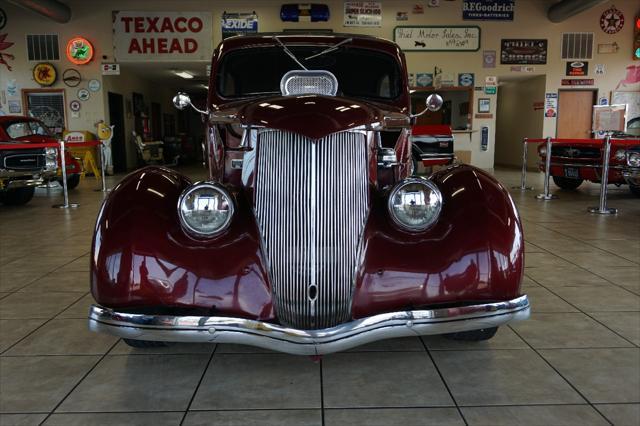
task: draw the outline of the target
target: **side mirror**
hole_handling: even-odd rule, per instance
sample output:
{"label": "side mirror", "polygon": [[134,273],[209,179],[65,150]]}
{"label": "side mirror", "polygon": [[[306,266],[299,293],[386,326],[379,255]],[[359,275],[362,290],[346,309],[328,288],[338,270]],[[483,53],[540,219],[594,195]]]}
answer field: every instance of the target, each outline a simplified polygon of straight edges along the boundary
{"label": "side mirror", "polygon": [[192,107],[196,111],[206,116],[209,112],[201,110],[194,106],[190,99],[189,95],[182,92],[178,92],[173,98],[173,103],[175,107],[179,110],[183,110],[188,106]]}
{"label": "side mirror", "polygon": [[412,114],[410,118],[414,119],[423,115],[428,111],[434,112],[440,110],[443,104],[443,98],[438,94],[430,94],[426,99],[426,108],[420,112],[416,114]]}
{"label": "side mirror", "polygon": [[426,109],[432,112],[434,112],[440,110],[443,104],[443,98],[438,94],[432,94],[427,97],[426,102]]}
{"label": "side mirror", "polygon": [[191,101],[189,96],[186,93],[180,92],[173,97],[173,103],[175,107],[179,110],[183,110],[187,107],[191,105]]}

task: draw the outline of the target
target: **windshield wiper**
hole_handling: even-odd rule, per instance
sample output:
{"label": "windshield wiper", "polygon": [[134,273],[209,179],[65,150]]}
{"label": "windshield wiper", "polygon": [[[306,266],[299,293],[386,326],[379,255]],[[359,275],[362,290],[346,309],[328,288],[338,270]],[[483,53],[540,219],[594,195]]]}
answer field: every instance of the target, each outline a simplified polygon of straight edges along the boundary
{"label": "windshield wiper", "polygon": [[283,49],[285,53],[299,65],[302,69],[307,70],[308,70],[298,59],[288,48],[278,37],[279,36],[273,36],[273,37]]}
{"label": "windshield wiper", "polygon": [[305,58],[304,57],[305,61],[318,57],[336,50],[341,46],[348,43],[352,42],[352,38],[348,38],[326,49],[325,49],[318,53]]}

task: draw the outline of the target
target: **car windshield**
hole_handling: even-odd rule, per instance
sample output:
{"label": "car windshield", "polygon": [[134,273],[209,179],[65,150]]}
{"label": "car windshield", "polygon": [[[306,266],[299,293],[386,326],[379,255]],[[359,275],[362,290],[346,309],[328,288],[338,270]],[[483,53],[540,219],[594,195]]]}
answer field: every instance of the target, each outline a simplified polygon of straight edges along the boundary
{"label": "car windshield", "polygon": [[[401,94],[402,76],[400,67],[396,59],[391,55],[371,50],[348,46],[313,57],[327,49],[326,45],[312,46],[287,45],[288,48],[303,65],[310,70],[326,70],[334,74],[338,81],[338,94],[343,96],[381,100],[389,100],[397,98]],[[280,81],[286,72],[301,68],[280,46],[241,49],[236,50],[224,55],[219,66],[215,82],[218,93],[225,98],[237,98],[280,94]]]}
{"label": "car windshield", "polygon": [[45,136],[49,137],[51,135],[47,128],[39,122],[35,121],[19,121],[17,122],[13,122],[5,125],[5,130],[9,137],[13,139],[19,139],[35,135],[41,136]]}

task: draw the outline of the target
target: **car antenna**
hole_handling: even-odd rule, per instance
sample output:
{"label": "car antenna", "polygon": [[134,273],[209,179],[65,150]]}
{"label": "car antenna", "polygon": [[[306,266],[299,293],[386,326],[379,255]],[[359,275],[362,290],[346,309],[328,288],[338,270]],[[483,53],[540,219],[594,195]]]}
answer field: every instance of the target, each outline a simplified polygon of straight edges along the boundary
{"label": "car antenna", "polygon": [[279,36],[273,36],[273,37],[279,44],[283,49],[286,54],[290,57],[303,69],[308,71],[308,70],[297,58],[288,48],[278,37]]}

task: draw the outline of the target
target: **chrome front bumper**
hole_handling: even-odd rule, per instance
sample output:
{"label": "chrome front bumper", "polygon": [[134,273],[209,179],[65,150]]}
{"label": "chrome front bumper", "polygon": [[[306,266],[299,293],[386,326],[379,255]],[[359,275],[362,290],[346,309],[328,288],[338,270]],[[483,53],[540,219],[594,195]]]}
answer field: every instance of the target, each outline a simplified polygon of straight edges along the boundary
{"label": "chrome front bumper", "polygon": [[227,317],[175,316],[160,316],[124,313],[95,305],[91,306],[89,314],[89,330],[96,332],[102,332],[129,339],[177,342],[201,342],[246,344],[298,355],[319,355],[342,351],[367,343],[390,338],[451,333],[499,326],[511,321],[528,319],[530,312],[528,297],[524,295],[513,300],[453,308],[392,312],[355,320],[330,328],[314,330],[300,330],[260,321]]}
{"label": "chrome front bumper", "polygon": [[640,168],[629,168],[623,171],[623,176],[628,184],[636,186],[640,186]]}

